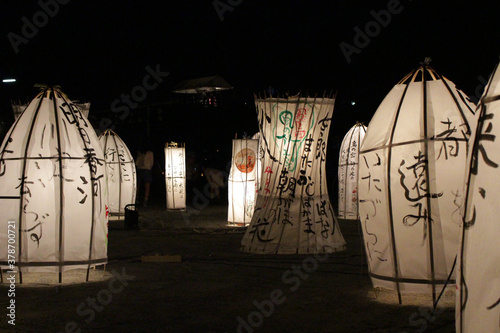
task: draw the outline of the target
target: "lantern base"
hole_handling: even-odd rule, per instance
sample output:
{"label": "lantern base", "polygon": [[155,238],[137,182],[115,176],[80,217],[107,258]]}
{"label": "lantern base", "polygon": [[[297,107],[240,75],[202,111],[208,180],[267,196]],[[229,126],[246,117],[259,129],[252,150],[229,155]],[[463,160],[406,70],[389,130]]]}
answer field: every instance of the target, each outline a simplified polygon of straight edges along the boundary
{"label": "lantern base", "polygon": [[128,229],[139,229],[138,224],[139,214],[138,216],[138,211],[135,204],[130,204],[125,206],[125,228]]}
{"label": "lantern base", "polygon": [[248,227],[250,224],[250,222],[231,222],[229,220],[227,226],[230,227]]}

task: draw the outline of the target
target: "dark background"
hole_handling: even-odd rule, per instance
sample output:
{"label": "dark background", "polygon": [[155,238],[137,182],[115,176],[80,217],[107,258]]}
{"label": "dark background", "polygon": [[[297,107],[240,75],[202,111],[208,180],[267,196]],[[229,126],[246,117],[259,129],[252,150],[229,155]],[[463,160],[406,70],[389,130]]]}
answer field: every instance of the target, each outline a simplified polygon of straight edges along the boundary
{"label": "dark background", "polygon": [[[340,143],[347,130],[359,120],[367,125],[379,104],[395,83],[427,57],[433,58],[431,65],[474,99],[479,97],[484,83],[497,63],[500,51],[499,7],[497,1],[400,1],[401,12],[390,16],[390,22],[371,38],[348,64],[339,45],[342,41],[354,46],[355,26],[363,30],[374,18],[371,13],[386,9],[390,1],[233,1],[232,11],[225,11],[221,21],[212,1],[94,1],[72,0],[56,9],[57,13],[15,52],[8,38],[9,32],[22,36],[23,16],[32,23],[34,15],[43,9],[38,1],[20,1],[3,4],[0,14],[0,78],[14,77],[18,81],[13,84],[0,83],[0,134],[2,138],[14,120],[10,105],[11,100],[30,101],[37,93],[36,83],[58,85],[72,100],[91,101],[90,119],[98,131],[101,118],[109,118],[120,136],[134,152],[143,138],[152,142],[161,169],[163,163],[162,150],[166,141],[184,141],[188,150],[196,153],[200,164],[223,169],[230,159],[231,139],[244,133],[251,135],[258,131],[253,94],[273,90],[281,95],[299,93],[309,95],[338,92],[331,131],[327,166],[331,183],[336,176],[336,162]],[[122,120],[110,111],[112,102],[142,83],[148,65],[154,69],[157,65],[170,75]],[[235,89],[216,95],[217,106],[198,103],[201,98],[170,93],[172,89],[183,80],[211,75],[221,75]]]}

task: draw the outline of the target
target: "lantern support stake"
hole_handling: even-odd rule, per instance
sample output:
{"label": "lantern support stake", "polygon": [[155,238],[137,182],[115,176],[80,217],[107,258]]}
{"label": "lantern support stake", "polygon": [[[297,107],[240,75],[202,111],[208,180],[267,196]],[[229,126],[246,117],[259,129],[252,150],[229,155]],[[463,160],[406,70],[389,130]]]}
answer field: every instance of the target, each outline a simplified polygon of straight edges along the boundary
{"label": "lantern support stake", "polygon": [[403,93],[400,100],[397,111],[393,126],[391,132],[388,151],[387,174],[387,183],[389,184],[388,191],[388,198],[390,227],[392,248],[393,259],[394,267],[394,274],[399,304],[402,304],[401,294],[399,282],[399,268],[397,256],[395,236],[394,223],[393,211],[392,204],[392,194],[390,185],[391,183],[391,174],[390,170],[392,158],[392,145],[394,137],[396,126],[400,113],[402,106],[403,101],[409,87],[409,85],[407,84]]}
{"label": "lantern support stake", "polygon": [[56,129],[57,140],[58,154],[59,178],[59,241],[59,250],[58,248],[60,266],[59,264],[59,283],[62,283],[62,265],[63,261],[62,246],[63,222],[63,204],[64,200],[63,187],[63,177],[62,154],[61,147],[60,128],[59,124],[58,109],[55,94],[53,89],[50,89],[51,98],[53,101],[54,113]]}
{"label": "lantern support stake", "polygon": [[429,149],[428,126],[427,121],[428,117],[427,98],[427,82],[425,73],[427,70],[428,63],[430,60],[430,58],[426,58],[423,67],[422,79],[423,95],[423,114],[424,136],[424,153],[426,157],[426,164],[425,173],[427,184],[427,194],[426,198],[427,210],[427,222],[429,233],[429,251],[431,270],[432,295],[433,299],[433,304],[437,303],[436,302],[436,284],[435,277],[434,256],[433,237],[433,233],[431,216],[431,192],[429,168]]}

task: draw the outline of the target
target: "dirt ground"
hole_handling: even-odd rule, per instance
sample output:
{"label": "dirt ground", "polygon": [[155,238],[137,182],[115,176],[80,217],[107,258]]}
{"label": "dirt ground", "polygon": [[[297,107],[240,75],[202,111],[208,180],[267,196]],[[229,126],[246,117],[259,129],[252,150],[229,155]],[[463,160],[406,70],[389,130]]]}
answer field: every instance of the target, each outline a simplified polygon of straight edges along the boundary
{"label": "dirt ground", "polygon": [[[64,274],[62,286],[36,274],[28,284],[28,274],[23,275],[24,285],[16,284],[16,326],[7,323],[8,286],[5,282],[0,286],[1,332],[425,332],[454,332],[454,285],[444,296],[436,312],[432,313],[432,302],[429,296],[415,295],[403,295],[403,305],[399,305],[394,292],[374,290],[369,279],[357,222],[340,220],[341,230],[347,242],[347,250],[325,257],[303,256],[271,256],[253,255],[240,252],[240,242],[245,229],[227,227],[227,207],[222,205],[206,207],[198,211],[168,212],[161,205],[139,209],[140,230],[126,230],[122,221],[110,222],[108,262],[104,272],[102,267],[90,273],[92,282],[82,283],[86,272],[71,272]],[[181,262],[150,263],[141,261],[142,256],[155,254],[181,255]]]}

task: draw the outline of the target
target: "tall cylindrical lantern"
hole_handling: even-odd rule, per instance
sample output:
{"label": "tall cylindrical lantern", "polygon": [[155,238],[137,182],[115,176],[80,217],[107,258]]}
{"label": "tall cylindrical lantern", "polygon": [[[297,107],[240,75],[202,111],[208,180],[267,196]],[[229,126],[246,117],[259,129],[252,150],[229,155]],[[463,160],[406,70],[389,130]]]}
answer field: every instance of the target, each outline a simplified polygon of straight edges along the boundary
{"label": "tall cylindrical lantern", "polygon": [[[90,123],[72,103],[70,99],[57,88],[44,87],[13,125],[6,136],[0,149],[0,244],[15,244],[16,264],[21,272],[58,272],[60,281],[64,271],[77,268],[88,268],[107,263],[107,229],[108,213],[104,155],[98,139]],[[9,262],[7,245],[0,248],[0,265],[4,268],[8,267]],[[15,234],[15,241],[8,240]]]}
{"label": "tall cylindrical lantern", "polygon": [[165,169],[167,210],[186,210],[186,173],[185,152],[185,148],[183,144],[173,143],[167,143],[165,147],[165,156],[166,160]]}
{"label": "tall cylindrical lantern", "polygon": [[499,246],[500,232],[500,223],[499,219],[500,209],[500,149],[499,145],[500,135],[500,69],[498,63],[481,98],[476,112],[479,118],[477,129],[472,128],[473,147],[469,163],[469,169],[466,177],[468,185],[464,203],[465,211],[462,227],[462,240],[458,258],[458,274],[456,312],[457,316],[456,327],[458,333],[469,332],[500,332],[499,320],[500,316],[500,250]]}
{"label": "tall cylindrical lantern", "polygon": [[247,226],[250,222],[255,208],[256,188],[257,165],[258,147],[258,140],[248,139],[233,139],[232,160],[228,184],[228,197],[229,201],[228,212],[228,224],[232,226]]}
{"label": "tall cylindrical lantern", "polygon": [[136,170],[133,157],[129,150],[121,138],[111,129],[107,129],[101,134],[99,138],[104,154],[106,166],[106,180],[108,185],[109,197],[109,219],[120,219],[124,218],[126,205],[135,203],[137,186],[136,181]]}
{"label": "tall cylindrical lantern", "polygon": [[338,190],[338,213],[340,218],[356,220],[359,219],[358,206],[358,172],[359,150],[362,141],[366,132],[366,127],[361,123],[356,123],[348,132],[344,138],[341,145],[339,157],[338,176],[339,187]]}
{"label": "tall cylindrical lantern", "polygon": [[335,100],[331,98],[288,97],[290,98],[278,98],[256,99],[256,106],[265,154],[260,188],[253,217],[242,240],[242,251],[262,254],[269,253],[298,254],[307,253],[327,253],[343,250],[345,243],[328,196],[325,170],[326,150],[331,119]]}
{"label": "tall cylindrical lantern", "polygon": [[359,210],[367,256],[370,277],[374,286],[396,290],[401,302],[401,292],[431,292],[434,299],[451,274],[458,247],[459,228],[461,221],[460,212],[467,153],[470,149],[469,143],[471,127],[475,126],[474,105],[455,84],[432,69],[426,62],[401,80],[389,93],[382,102],[370,122],[362,144],[360,153],[358,186],[359,190]]}

